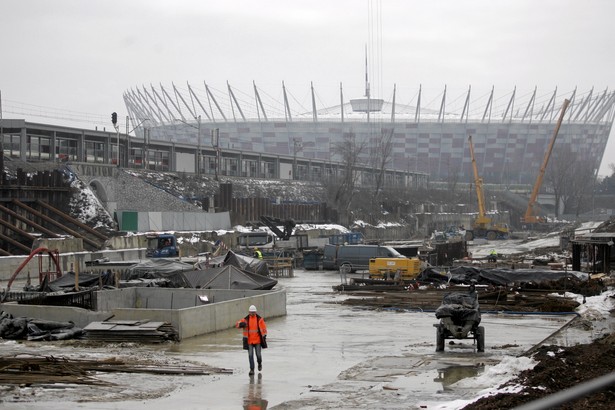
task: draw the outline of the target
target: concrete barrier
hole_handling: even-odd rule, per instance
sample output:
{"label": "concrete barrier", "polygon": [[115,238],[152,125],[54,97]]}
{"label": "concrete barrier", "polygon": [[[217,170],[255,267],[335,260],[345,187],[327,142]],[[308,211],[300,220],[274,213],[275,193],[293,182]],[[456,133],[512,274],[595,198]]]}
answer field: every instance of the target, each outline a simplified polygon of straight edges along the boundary
{"label": "concrete barrier", "polygon": [[[150,288],[133,288],[99,291],[95,293],[96,311],[70,307],[30,305],[12,303],[0,304],[0,310],[7,312],[14,316],[57,321],[73,321],[79,328],[95,321],[103,321],[111,317],[115,320],[146,320],[168,322],[177,330],[180,340],[233,327],[237,320],[246,316],[250,305],[254,304],[258,309],[260,315],[269,318],[286,315],[286,290],[263,291],[245,290],[217,290]],[[203,303],[201,297],[207,297],[208,303]]]}
{"label": "concrete barrier", "polygon": [[73,322],[78,327],[83,328],[92,322],[99,321],[103,321],[112,317],[113,312],[91,311],[86,309],[74,307],[56,306],[18,304],[15,302],[6,303],[0,304],[0,310],[8,313],[15,317],[24,317],[28,318],[62,322]]}

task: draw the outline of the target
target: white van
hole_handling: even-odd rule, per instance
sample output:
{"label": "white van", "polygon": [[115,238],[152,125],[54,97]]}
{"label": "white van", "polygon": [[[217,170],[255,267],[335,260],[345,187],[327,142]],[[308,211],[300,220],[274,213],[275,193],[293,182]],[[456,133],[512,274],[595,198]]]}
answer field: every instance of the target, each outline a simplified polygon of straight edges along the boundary
{"label": "white van", "polygon": [[337,253],[333,265],[335,270],[344,267],[350,272],[355,272],[358,270],[369,270],[369,260],[373,258],[377,258],[381,257],[386,258],[406,258],[390,246],[368,245],[344,245],[337,247]]}

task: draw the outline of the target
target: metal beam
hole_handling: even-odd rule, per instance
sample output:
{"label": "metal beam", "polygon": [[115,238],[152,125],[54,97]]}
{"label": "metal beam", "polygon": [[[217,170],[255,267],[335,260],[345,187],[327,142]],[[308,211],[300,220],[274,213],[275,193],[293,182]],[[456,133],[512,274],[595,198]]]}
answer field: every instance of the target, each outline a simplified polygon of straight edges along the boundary
{"label": "metal beam", "polygon": [[285,86],[284,81],[282,81],[283,97],[284,101],[285,113],[285,117],[286,121],[291,122],[292,122],[292,117],[288,100]]}
{"label": "metal beam", "polygon": [[231,98],[231,108],[233,105],[233,101],[237,108],[243,120],[246,121],[246,118],[235,96],[230,85],[227,80],[227,86],[229,94]]}
{"label": "metal beam", "polygon": [[446,95],[447,87],[445,84],[443,95],[441,102],[438,118],[438,122],[443,122],[444,120],[444,116],[446,100]]}
{"label": "metal beam", "polygon": [[[260,106],[260,109],[266,122],[268,119],[257,88],[255,83],[253,80],[253,85],[254,89],[255,97],[257,104],[257,112],[258,112]],[[260,119],[260,114],[259,116],[259,121]]]}

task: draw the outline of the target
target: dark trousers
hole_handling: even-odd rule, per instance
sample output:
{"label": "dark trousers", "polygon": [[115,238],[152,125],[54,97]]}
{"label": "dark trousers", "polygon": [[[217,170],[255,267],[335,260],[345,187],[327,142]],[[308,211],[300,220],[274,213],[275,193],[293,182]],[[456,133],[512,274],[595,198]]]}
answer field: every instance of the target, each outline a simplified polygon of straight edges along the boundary
{"label": "dark trousers", "polygon": [[250,344],[248,347],[248,352],[250,368],[252,370],[254,370],[255,366],[254,359],[254,352],[256,352],[257,362],[259,365],[262,361],[261,349],[261,345],[259,344]]}

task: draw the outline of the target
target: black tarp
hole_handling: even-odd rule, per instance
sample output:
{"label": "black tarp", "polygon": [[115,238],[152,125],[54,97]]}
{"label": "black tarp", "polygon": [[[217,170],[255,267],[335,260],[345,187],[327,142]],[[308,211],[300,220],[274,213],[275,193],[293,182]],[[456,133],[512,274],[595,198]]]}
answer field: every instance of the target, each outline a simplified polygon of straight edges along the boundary
{"label": "black tarp", "polygon": [[216,268],[211,268],[199,271],[184,272],[183,274],[191,288],[210,289],[238,289],[261,290],[270,290],[277,284],[277,280],[260,275],[255,273],[243,271],[235,266],[227,265],[227,266]]}
{"label": "black tarp", "polygon": [[447,317],[451,318],[454,324],[458,325],[462,325],[468,321],[474,321],[476,325],[480,322],[481,316],[477,296],[475,292],[464,293],[460,292],[452,292],[444,296],[442,303],[437,309],[435,313],[436,317],[440,319]]}
{"label": "black tarp", "polygon": [[[78,276],[78,280],[79,288],[86,288],[96,286],[101,282],[103,286],[108,285],[113,285],[113,276],[110,270],[101,274],[81,273]],[[66,272],[64,275],[46,284],[45,288],[40,291],[52,291],[54,292],[68,288],[71,289],[75,288],[76,276],[75,272]]]}
{"label": "black tarp", "polygon": [[573,278],[577,280],[584,281],[588,280],[589,276],[585,273],[577,271],[562,271],[539,269],[482,269],[474,267],[469,267],[461,266],[450,269],[446,274],[442,274],[442,270],[435,268],[429,268],[423,271],[416,280],[426,282],[449,282],[452,284],[471,284],[473,280],[478,284],[484,285],[507,286],[515,285],[520,286],[531,283],[536,284],[541,284],[558,281],[567,278]]}
{"label": "black tarp", "polygon": [[193,265],[177,261],[162,259],[148,259],[132,266],[120,276],[123,281],[155,280],[160,285],[160,280],[163,279],[167,287],[180,288],[186,288],[191,287],[182,274],[183,272],[194,271]]}
{"label": "black tarp", "polygon": [[[224,257],[223,262],[218,258],[208,261],[215,266],[197,270],[194,265],[166,259],[150,259],[134,265],[122,274],[123,286],[163,286],[177,288],[241,289],[262,290],[271,289],[277,284],[277,280],[269,278],[269,272],[267,263],[261,260],[229,251]],[[202,266],[202,262],[196,266]]]}
{"label": "black tarp", "polygon": [[224,261],[224,265],[231,265],[236,267],[244,271],[252,272],[264,276],[269,276],[269,271],[268,266],[266,262],[260,259],[244,255],[239,254],[229,251],[226,255]]}
{"label": "black tarp", "polygon": [[67,339],[78,338],[84,334],[83,329],[76,327],[73,322],[66,322],[52,321],[22,317],[15,318],[7,312],[0,312],[0,339],[21,340],[25,339],[37,341],[40,340],[63,340]]}

